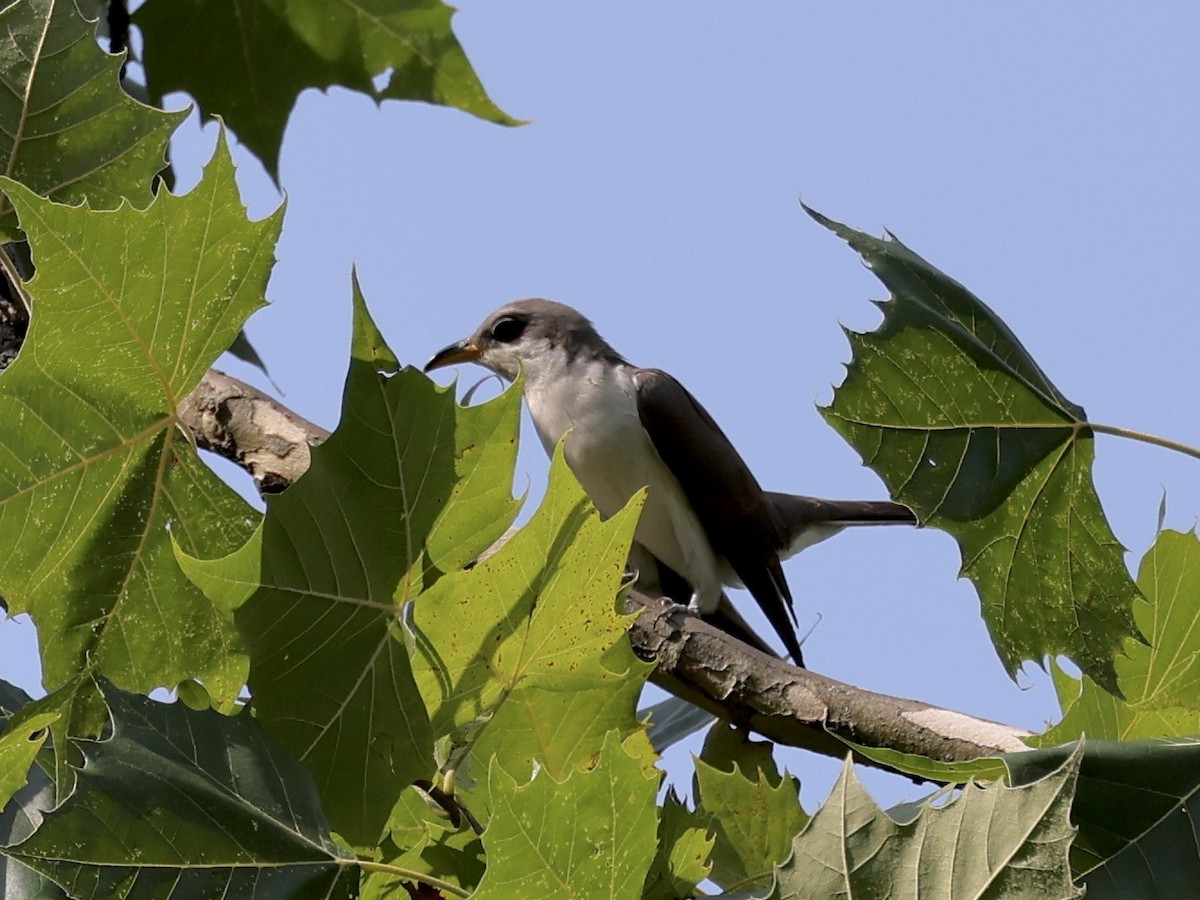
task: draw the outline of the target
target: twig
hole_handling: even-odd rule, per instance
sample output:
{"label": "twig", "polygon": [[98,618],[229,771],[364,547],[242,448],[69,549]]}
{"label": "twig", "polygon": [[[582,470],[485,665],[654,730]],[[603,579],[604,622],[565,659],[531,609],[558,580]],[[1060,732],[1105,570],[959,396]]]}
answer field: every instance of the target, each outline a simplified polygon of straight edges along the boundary
{"label": "twig", "polygon": [[1195,458],[1200,459],[1200,449],[1169,439],[1147,433],[1121,427],[1092,423],[1087,423],[1086,427],[1096,433],[1120,437],[1175,451]]}

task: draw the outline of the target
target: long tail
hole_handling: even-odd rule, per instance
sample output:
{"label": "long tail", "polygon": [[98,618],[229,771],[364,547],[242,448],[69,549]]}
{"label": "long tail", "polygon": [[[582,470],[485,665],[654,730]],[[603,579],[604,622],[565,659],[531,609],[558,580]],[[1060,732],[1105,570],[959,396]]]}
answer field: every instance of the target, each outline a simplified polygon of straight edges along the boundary
{"label": "long tail", "polygon": [[918,525],[916,516],[905,506],[889,501],[837,501],[776,492],[765,492],[768,501],[775,509],[784,543],[780,553],[781,558],[787,558],[814,544],[834,535],[846,527],[864,525]]}

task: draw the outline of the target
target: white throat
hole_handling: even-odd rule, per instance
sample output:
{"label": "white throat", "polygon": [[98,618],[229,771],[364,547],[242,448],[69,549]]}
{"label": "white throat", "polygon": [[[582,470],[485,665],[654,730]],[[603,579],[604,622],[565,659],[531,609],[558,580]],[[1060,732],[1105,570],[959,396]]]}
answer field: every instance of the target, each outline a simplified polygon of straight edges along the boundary
{"label": "white throat", "polygon": [[545,352],[525,357],[525,398],[542,444],[550,454],[565,434],[565,459],[602,516],[606,518],[621,510],[634,494],[646,486],[649,490],[636,533],[636,541],[694,585],[693,606],[710,613],[719,601],[722,584],[736,581],[724,560],[716,558],[701,525],[677,481],[654,448],[639,418],[633,366],[598,358],[570,357],[562,348],[548,348]]}
{"label": "white throat", "polygon": [[[568,431],[577,430],[583,433],[585,443],[592,443],[591,437],[608,436],[606,441],[619,439],[628,428],[640,428],[630,367],[594,358],[570,357],[562,348],[549,348],[526,362],[524,396],[540,439],[547,452],[552,454],[558,442]],[[601,511],[608,515],[613,511]]]}

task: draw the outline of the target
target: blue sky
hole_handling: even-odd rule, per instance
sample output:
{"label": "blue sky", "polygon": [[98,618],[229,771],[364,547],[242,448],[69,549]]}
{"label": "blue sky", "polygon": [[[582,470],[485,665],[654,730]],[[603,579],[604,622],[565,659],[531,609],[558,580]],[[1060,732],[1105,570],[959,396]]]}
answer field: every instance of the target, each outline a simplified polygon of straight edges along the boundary
{"label": "blue sky", "polygon": [[[335,425],[349,338],[349,271],[356,264],[369,305],[401,359],[418,365],[508,299],[542,295],[577,306],[631,361],[672,371],[708,406],[767,488],[843,498],[883,497],[883,486],[814,411],[841,378],[849,350],[840,328],[872,329],[884,290],[846,247],[802,213],[797,199],[865,231],[888,230],[983,298],[1008,322],[1052,379],[1094,419],[1200,444],[1192,383],[1200,323],[1200,290],[1192,270],[1200,244],[1197,103],[1200,93],[1200,6],[1093,4],[775,4],[749,12],[718,4],[470,3],[455,18],[456,31],[496,103],[531,124],[506,130],[446,109],[390,102],[381,107],[343,90],[303,94],[289,125],[280,167],[289,205],[267,308],[247,330],[294,409],[327,426]],[[1012,683],[995,657],[951,538],[930,529],[846,533],[787,564],[812,669],[859,685],[1037,729],[1057,710],[1051,690],[1036,665]],[[1152,540],[1160,496],[1166,491],[1169,527],[1191,528],[1200,509],[1200,463],[1153,448],[1102,438],[1095,473],[1102,500],[1133,565]],[[0,625],[0,676],[35,689],[30,629],[19,622]],[[173,148],[183,187],[194,182],[214,133],[191,122]],[[823,800],[838,764],[788,752],[783,760],[803,781],[806,806]],[[240,180],[253,213],[264,216],[280,197],[255,161],[240,153]],[[547,464],[532,439],[521,454],[519,481],[539,493]],[[870,775],[870,784],[884,802],[920,795],[920,788]],[[691,745],[667,760],[685,786]]]}

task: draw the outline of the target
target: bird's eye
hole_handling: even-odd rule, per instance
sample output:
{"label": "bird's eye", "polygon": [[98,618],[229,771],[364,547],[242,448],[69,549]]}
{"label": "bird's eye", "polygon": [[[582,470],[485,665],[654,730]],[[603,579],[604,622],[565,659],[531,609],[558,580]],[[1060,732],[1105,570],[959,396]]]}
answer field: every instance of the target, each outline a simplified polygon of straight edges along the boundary
{"label": "bird's eye", "polygon": [[526,327],[526,320],[513,316],[505,316],[494,324],[490,332],[492,339],[500,343],[511,343],[519,339]]}

